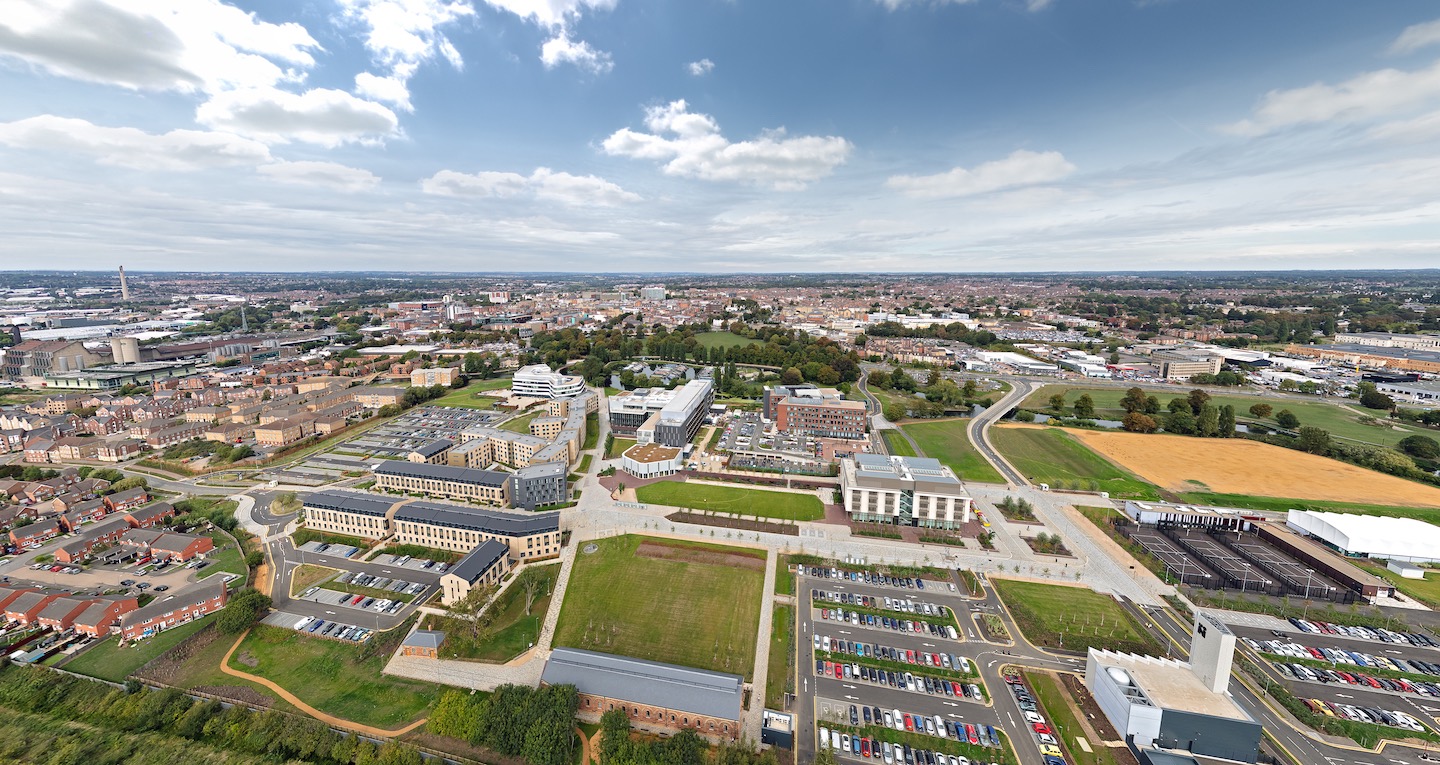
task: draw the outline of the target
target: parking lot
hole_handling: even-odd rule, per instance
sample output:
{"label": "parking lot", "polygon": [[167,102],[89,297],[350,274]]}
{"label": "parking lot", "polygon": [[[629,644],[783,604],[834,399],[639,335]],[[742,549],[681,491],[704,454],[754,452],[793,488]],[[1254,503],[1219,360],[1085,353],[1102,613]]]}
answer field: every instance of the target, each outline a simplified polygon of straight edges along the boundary
{"label": "parking lot", "polygon": [[508,415],[502,412],[463,408],[424,406],[416,408],[337,447],[338,456],[370,455],[403,456],[413,449],[437,439],[448,439],[459,443],[459,432],[472,427],[496,425]]}
{"label": "parking lot", "polygon": [[317,637],[353,642],[363,642],[373,634],[375,630],[344,621],[347,617],[341,617],[337,620],[326,619],[285,612],[273,612],[261,621],[272,626],[296,630]]}
{"label": "parking lot", "polygon": [[958,616],[969,612],[974,603],[951,581],[893,577],[810,567],[802,570],[796,592],[811,602],[802,604],[799,652],[802,704],[813,705],[815,746],[830,746],[841,759],[871,759],[915,765],[985,765],[992,762],[1015,762],[1015,755],[1004,747],[1005,734],[984,682],[980,679],[978,654],[994,647],[967,639]]}

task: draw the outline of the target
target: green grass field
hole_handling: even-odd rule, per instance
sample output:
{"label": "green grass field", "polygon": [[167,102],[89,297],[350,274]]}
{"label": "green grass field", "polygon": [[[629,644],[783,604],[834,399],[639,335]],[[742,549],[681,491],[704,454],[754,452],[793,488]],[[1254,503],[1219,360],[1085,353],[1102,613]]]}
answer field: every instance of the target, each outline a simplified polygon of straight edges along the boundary
{"label": "green grass field", "polygon": [[752,676],[764,577],[763,563],[754,569],[718,563],[643,557],[635,554],[642,540],[674,548],[677,553],[760,555],[757,551],[628,535],[594,541],[599,550],[577,555],[554,636],[554,645],[602,651],[644,659]]}
{"label": "green grass field", "polygon": [[441,655],[491,662],[505,662],[517,656],[529,648],[537,638],[550,603],[561,565],[557,563],[526,569],[541,578],[541,588],[529,614],[525,613],[524,593],[517,583],[512,584],[487,611],[494,614],[491,633],[478,642],[474,640],[470,623],[464,620],[430,616],[426,628],[446,631],[446,639],[441,647]]}
{"label": "green grass field", "polygon": [[465,387],[451,391],[441,398],[428,402],[428,405],[465,408],[489,409],[500,399],[477,395],[482,392],[508,388],[512,381],[508,378],[495,378],[493,379],[472,381]]}
{"label": "green grass field", "polygon": [[586,418],[586,434],[581,449],[585,451],[593,450],[597,446],[600,429],[599,430],[598,413],[589,413]]}
{"label": "green grass field", "polygon": [[944,420],[931,422],[917,422],[904,425],[903,429],[912,437],[925,455],[939,460],[950,467],[962,480],[986,483],[1005,483],[1004,478],[980,454],[969,440],[967,430],[969,420]]}
{"label": "green grass field", "polygon": [[1360,560],[1352,558],[1351,562],[1364,569],[1391,582],[1406,596],[1430,606],[1440,608],[1440,571],[1428,570],[1424,578],[1419,580],[1404,578],[1388,570],[1383,564]]}
{"label": "green grass field", "polygon": [[636,491],[640,502],[695,509],[799,521],[811,521],[823,518],[824,506],[815,495],[726,486],[721,486],[671,481],[663,481],[639,487]]}
{"label": "green grass field", "polygon": [[537,409],[537,410],[506,421],[498,426],[499,429],[511,432],[525,434],[530,434],[529,426],[532,421],[545,414],[544,409]]}
{"label": "green grass field", "polygon": [[[1298,417],[1302,425],[1315,426],[1329,431],[1333,436],[1391,447],[1407,436],[1419,433],[1424,435],[1426,430],[1407,426],[1391,427],[1383,412],[1365,410],[1356,402],[1349,403],[1350,409],[1320,400],[1309,401],[1252,395],[1219,393],[1212,389],[1206,389],[1216,407],[1227,404],[1234,406],[1238,422],[1258,421],[1275,427],[1274,413],[1287,408]],[[1037,411],[1048,412],[1048,398],[1058,392],[1065,391],[1067,408],[1083,393],[1089,393],[1095,403],[1097,418],[1120,420],[1124,413],[1119,404],[1127,389],[1116,387],[1093,387],[1058,385],[1046,385],[1028,396],[1020,406]],[[1157,396],[1163,409],[1171,399],[1186,396],[1193,387],[1180,385],[1156,389],[1145,388],[1147,395]],[[1259,420],[1248,413],[1249,407],[1259,402],[1272,406],[1274,411],[1269,418]],[[1387,422],[1384,427],[1364,424],[1359,420],[1365,414]]]}
{"label": "green grass field", "polygon": [[[228,664],[231,668],[267,678],[282,686],[313,707],[347,720],[383,728],[399,727],[415,719],[427,709],[438,694],[441,686],[382,675],[381,671],[395,645],[386,650],[305,635],[293,630],[263,625],[255,626],[242,642]],[[381,640],[398,644],[406,630],[398,627]]]}
{"label": "green grass field", "polygon": [[1154,655],[1158,647],[1112,597],[1084,588],[992,578],[992,583],[1026,638],[1034,645],[1057,648],[1084,653],[1089,647]]}
{"label": "green grass field", "polygon": [[1158,500],[1160,496],[1156,488],[1116,466],[1059,428],[1031,428],[1000,427],[990,430],[990,439],[994,446],[1020,473],[1033,482],[1047,483],[1053,488],[1079,488],[1089,490],[1108,491],[1112,497],[1148,500]]}
{"label": "green grass field", "polygon": [[910,443],[899,431],[893,430],[883,430],[881,433],[887,448],[889,454],[896,456],[905,456],[909,457],[918,456],[915,450]]}
{"label": "green grass field", "polygon": [[210,623],[211,619],[203,618],[162,632],[137,644],[119,648],[115,639],[108,639],[94,646],[64,666],[66,670],[113,682],[122,682],[132,673],[181,642]]}
{"label": "green grass field", "polygon": [[700,345],[705,348],[722,348],[739,347],[755,343],[755,340],[739,336],[726,331],[715,331],[711,332],[696,333],[695,338]]}
{"label": "green grass field", "polygon": [[792,638],[795,626],[792,607],[784,605],[775,605],[772,619],[772,632],[769,644],[769,653],[766,689],[766,706],[772,709],[782,709],[788,680],[793,676],[795,648]]}
{"label": "green grass field", "polygon": [[606,459],[618,457],[637,443],[635,439],[616,437],[612,439],[610,451],[605,456]]}
{"label": "green grass field", "polygon": [[249,571],[245,564],[238,545],[222,532],[216,531],[210,534],[216,546],[216,550],[206,554],[206,558],[212,563],[197,573],[196,579],[202,579],[214,574],[223,573],[233,573],[244,577]]}

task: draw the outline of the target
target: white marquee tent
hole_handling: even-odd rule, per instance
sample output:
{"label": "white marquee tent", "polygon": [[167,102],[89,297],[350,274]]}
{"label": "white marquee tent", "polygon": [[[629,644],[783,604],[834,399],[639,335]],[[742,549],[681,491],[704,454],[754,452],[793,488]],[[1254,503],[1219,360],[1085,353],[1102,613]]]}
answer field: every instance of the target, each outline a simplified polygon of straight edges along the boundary
{"label": "white marquee tent", "polygon": [[1287,525],[1298,532],[1313,536],[1347,553],[1400,561],[1417,562],[1440,561],[1440,527],[1415,519],[1300,510],[1292,510],[1288,512]]}

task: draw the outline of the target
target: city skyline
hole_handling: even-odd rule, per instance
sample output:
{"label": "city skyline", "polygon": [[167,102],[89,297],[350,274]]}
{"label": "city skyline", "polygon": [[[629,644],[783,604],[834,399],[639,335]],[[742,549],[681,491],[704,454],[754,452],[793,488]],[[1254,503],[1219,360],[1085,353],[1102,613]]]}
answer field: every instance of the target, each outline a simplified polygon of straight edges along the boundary
{"label": "city skyline", "polygon": [[1440,26],[1431,5],[1398,2],[1378,9],[1341,4],[1127,3],[868,0],[774,4],[707,2],[680,6],[631,0],[348,0],[308,4],[85,0],[57,3],[22,0],[0,23],[0,186],[6,268],[251,271],[762,272],[957,272],[1415,268],[1436,262],[1437,143],[1440,139]]}

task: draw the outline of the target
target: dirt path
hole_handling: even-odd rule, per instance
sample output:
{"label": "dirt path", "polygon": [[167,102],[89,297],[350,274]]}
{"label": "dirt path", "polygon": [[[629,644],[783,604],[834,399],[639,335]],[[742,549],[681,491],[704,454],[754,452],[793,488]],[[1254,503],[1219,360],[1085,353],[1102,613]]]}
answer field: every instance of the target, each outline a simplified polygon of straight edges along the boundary
{"label": "dirt path", "polygon": [[248,628],[235,642],[220,663],[220,670],[226,674],[260,684],[274,692],[301,711],[329,725],[377,738],[391,738],[400,736],[415,730],[427,722],[429,718],[423,718],[400,729],[386,730],[363,725],[326,714],[308,705],[286,689],[265,678],[230,668],[228,662],[248,633]]}
{"label": "dirt path", "polygon": [[[585,735],[584,731],[577,726],[575,730],[581,740],[582,748],[582,765],[591,765],[593,754],[592,756],[593,749],[591,740]],[[601,733],[597,731],[596,738],[598,739]]]}

